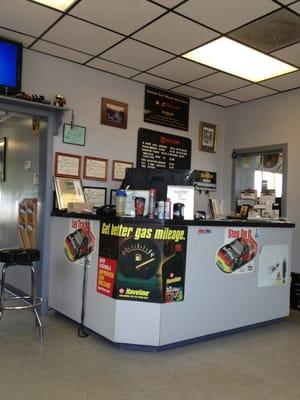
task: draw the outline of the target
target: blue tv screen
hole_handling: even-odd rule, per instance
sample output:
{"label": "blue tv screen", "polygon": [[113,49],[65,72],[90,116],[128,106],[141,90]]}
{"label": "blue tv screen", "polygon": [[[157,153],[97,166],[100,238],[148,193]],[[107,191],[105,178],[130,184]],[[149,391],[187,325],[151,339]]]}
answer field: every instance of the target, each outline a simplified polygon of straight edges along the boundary
{"label": "blue tv screen", "polygon": [[21,89],[21,76],[22,54],[22,44],[5,39],[0,38],[0,94],[14,94],[18,93]]}

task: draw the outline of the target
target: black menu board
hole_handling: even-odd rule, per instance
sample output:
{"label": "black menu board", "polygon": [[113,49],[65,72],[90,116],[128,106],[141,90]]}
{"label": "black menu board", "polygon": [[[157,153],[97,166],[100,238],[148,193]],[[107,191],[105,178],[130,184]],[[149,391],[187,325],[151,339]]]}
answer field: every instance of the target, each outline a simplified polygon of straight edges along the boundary
{"label": "black menu board", "polygon": [[137,168],[150,168],[154,169],[158,168],[171,169],[190,169],[191,163],[191,139],[175,135],[162,133],[147,129],[141,128],[138,131],[137,158],[136,164]]}

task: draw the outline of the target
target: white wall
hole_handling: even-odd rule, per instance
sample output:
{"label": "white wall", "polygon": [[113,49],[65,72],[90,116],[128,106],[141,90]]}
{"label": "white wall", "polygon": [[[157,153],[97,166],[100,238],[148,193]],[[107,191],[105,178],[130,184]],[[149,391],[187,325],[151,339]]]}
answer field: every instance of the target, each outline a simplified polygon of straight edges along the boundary
{"label": "white wall", "polygon": [[287,215],[290,220],[296,223],[296,228],[294,233],[293,262],[292,270],[296,272],[300,272],[300,248],[299,244],[300,232],[300,211],[299,207],[300,189],[299,173],[300,149],[300,114],[299,110],[300,98],[300,90],[293,91],[240,105],[227,109],[226,141],[225,152],[225,169],[226,173],[224,177],[224,194],[227,202],[229,201],[231,192],[231,172],[232,164],[231,155],[232,149],[269,145],[283,143],[288,143],[288,171],[287,194]]}
{"label": "white wall", "polygon": [[[224,138],[226,109],[191,99],[190,106],[189,131],[187,132],[143,122],[144,90],[144,85],[127,79],[118,77],[69,62],[28,50],[24,50],[23,65],[23,90],[30,94],[42,94],[48,99],[53,100],[56,94],[63,94],[67,100],[67,107],[75,111],[75,123],[87,127],[87,138],[85,147],[70,145],[62,143],[62,128],[58,137],[54,138],[54,147],[55,151],[106,158],[109,159],[108,181],[96,184],[98,186],[105,186],[109,189],[119,187],[119,182],[111,181],[112,165],[112,160],[136,161],[137,130],[141,127],[191,138],[192,142],[192,168],[216,171],[218,182],[218,199],[223,197],[222,175],[224,166]],[[101,97],[106,97],[128,103],[129,107],[128,116],[128,128],[124,130],[100,124]],[[198,138],[199,124],[201,120],[218,125],[217,154],[198,152]],[[201,201],[197,208],[204,209],[207,202],[205,195],[201,195]],[[72,113],[68,111],[65,115],[65,122],[70,122]],[[82,181],[87,185],[95,185],[95,181]]]}

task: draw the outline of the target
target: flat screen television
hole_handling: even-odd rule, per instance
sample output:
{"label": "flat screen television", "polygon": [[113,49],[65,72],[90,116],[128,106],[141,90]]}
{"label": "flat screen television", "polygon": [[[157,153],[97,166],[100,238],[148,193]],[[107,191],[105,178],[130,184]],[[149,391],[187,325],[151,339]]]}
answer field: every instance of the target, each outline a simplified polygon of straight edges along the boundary
{"label": "flat screen television", "polygon": [[0,38],[0,93],[1,95],[5,94],[10,95],[17,94],[21,89],[21,74],[22,62],[23,44],[9,40],[8,39]]}

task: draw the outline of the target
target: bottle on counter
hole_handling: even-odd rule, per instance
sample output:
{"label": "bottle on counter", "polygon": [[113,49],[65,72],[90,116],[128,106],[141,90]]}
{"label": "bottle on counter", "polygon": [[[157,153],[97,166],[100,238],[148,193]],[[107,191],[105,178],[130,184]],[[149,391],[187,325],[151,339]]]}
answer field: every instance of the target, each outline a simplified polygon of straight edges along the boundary
{"label": "bottle on counter", "polygon": [[164,219],[165,206],[165,202],[163,201],[159,201],[157,204],[157,215],[158,219]]}
{"label": "bottle on counter", "polygon": [[155,218],[155,207],[156,193],[156,189],[154,188],[150,188],[149,191],[149,211],[148,218],[153,219]]}
{"label": "bottle on counter", "polygon": [[170,212],[171,214],[171,202],[170,198],[167,198],[164,205],[164,218],[166,219],[170,219],[171,215]]}
{"label": "bottle on counter", "polygon": [[122,189],[118,189],[116,193],[116,216],[120,216],[124,215],[126,202],[126,190]]}

